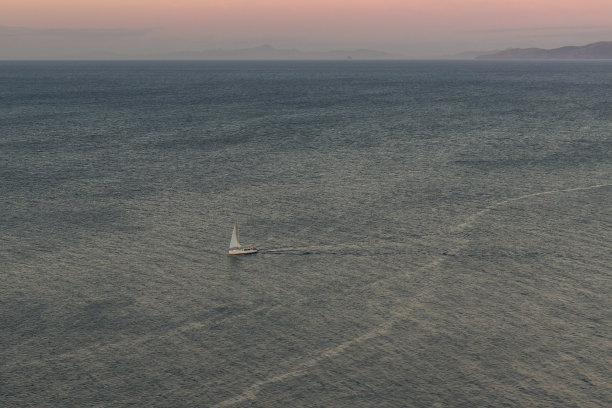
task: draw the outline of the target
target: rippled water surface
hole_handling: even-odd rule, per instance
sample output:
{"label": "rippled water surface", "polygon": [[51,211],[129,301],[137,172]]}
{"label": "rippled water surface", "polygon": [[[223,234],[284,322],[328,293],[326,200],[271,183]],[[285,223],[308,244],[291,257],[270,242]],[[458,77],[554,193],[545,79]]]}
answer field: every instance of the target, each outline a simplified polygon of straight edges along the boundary
{"label": "rippled water surface", "polygon": [[[311,407],[513,406],[602,407],[611,402],[612,290],[612,64],[605,62],[343,62],[0,62],[0,406]],[[255,244],[261,252],[244,258],[226,255],[235,216],[240,216],[242,244]]]}

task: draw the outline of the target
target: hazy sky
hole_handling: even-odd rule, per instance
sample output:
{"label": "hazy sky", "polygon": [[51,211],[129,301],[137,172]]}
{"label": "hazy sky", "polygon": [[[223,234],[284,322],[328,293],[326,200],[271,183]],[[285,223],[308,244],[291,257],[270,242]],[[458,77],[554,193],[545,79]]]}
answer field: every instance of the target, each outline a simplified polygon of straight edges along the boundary
{"label": "hazy sky", "polygon": [[307,51],[365,48],[404,54],[408,58],[424,58],[452,54],[464,51],[502,49],[510,47],[533,47],[552,48],[564,45],[581,45],[600,40],[612,40],[612,0],[57,0],[0,0],[0,59],[86,57],[118,54],[137,57],[175,51],[196,51],[218,48],[236,49],[268,44],[278,48],[296,48]]}

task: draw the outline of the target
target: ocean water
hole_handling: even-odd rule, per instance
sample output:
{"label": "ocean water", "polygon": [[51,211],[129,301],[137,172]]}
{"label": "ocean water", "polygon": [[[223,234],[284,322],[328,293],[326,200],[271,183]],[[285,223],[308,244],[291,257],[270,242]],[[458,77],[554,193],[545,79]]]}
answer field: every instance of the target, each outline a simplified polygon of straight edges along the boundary
{"label": "ocean water", "polygon": [[[338,62],[0,62],[0,406],[14,407],[605,407],[612,399],[612,62]],[[240,216],[241,242],[258,246],[259,254],[230,258],[227,249],[235,216]]]}

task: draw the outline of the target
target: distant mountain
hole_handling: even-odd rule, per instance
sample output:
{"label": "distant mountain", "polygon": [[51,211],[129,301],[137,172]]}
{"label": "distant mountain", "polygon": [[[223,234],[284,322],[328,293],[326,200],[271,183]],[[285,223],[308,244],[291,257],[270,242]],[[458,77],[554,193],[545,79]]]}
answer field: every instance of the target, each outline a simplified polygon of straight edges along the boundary
{"label": "distant mountain", "polygon": [[193,51],[169,53],[155,56],[155,58],[176,59],[230,60],[247,60],[251,59],[276,60],[310,60],[321,59],[325,60],[334,59],[356,59],[360,60],[389,59],[403,59],[404,57],[398,54],[393,54],[379,51],[363,49],[349,50],[340,50],[316,52],[307,52],[294,49],[278,49],[268,45],[262,45],[257,47],[234,50],[217,49],[198,52]]}
{"label": "distant mountain", "polygon": [[477,56],[476,59],[492,60],[507,59],[557,59],[561,60],[574,59],[612,59],[612,41],[594,43],[583,46],[568,46],[552,49],[528,48],[512,48],[494,53]]}
{"label": "distant mountain", "polygon": [[444,55],[433,58],[436,59],[459,60],[470,60],[483,55],[496,53],[501,50],[489,50],[487,51],[467,51],[449,55]]}

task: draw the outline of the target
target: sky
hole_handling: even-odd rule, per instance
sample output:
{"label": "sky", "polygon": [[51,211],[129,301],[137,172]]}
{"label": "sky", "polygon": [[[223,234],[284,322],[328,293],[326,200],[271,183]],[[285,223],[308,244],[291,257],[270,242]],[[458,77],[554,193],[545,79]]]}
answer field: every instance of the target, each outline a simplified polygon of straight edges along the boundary
{"label": "sky", "polygon": [[23,59],[121,57],[144,58],[175,52],[249,48],[265,44],[278,48],[295,48],[305,51],[347,50],[364,48],[399,54],[407,58],[435,58],[468,51],[484,51],[520,47],[554,48],[565,45],[582,45],[598,41],[612,41],[612,0],[52,0],[2,0],[0,7],[0,59]]}

